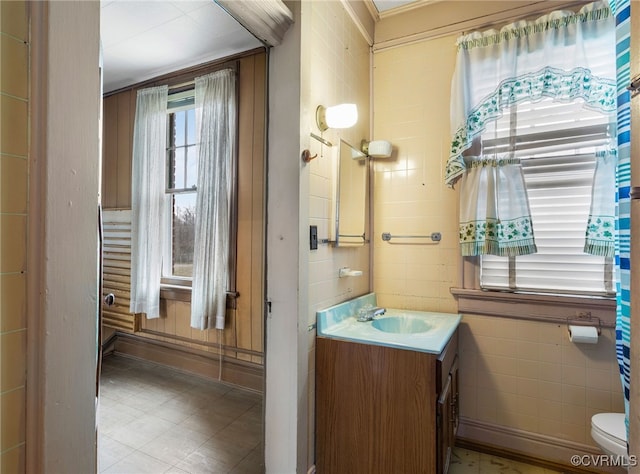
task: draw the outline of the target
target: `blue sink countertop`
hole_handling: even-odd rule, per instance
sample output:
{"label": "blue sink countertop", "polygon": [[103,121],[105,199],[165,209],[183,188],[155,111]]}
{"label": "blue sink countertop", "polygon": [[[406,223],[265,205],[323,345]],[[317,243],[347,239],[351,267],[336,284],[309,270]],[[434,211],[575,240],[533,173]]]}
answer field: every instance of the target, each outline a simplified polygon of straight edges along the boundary
{"label": "blue sink countertop", "polygon": [[377,306],[375,292],[365,295],[317,312],[317,336],[417,351],[439,354],[444,348],[461,321],[461,315],[448,313],[416,311],[387,308],[385,315],[377,316],[373,321],[363,322],[357,321],[358,310],[366,306]]}

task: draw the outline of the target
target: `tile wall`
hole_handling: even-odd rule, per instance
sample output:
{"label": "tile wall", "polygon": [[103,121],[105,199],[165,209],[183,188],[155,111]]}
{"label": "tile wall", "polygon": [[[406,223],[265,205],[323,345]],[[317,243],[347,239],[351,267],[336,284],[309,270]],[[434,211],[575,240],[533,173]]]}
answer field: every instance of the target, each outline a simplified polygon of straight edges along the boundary
{"label": "tile wall", "polygon": [[[374,171],[374,290],[383,306],[457,313],[457,305],[448,288],[460,285],[461,275],[457,244],[458,192],[443,185],[444,166],[449,150],[449,111],[450,85],[455,59],[455,36],[447,36],[379,51],[374,54],[373,90],[373,120],[374,138],[390,140],[395,148],[391,159],[375,161]],[[590,437],[590,416],[597,412],[623,410],[622,397],[615,358],[615,342],[612,330],[605,330],[596,346],[569,344],[566,326],[485,316],[463,315],[460,337],[460,384],[461,416],[471,420],[589,445],[593,444]],[[382,242],[379,236],[383,231],[398,234],[428,234],[435,231],[443,233],[440,244],[399,240],[395,243]]]}
{"label": "tile wall", "polygon": [[[325,131],[322,136],[336,146],[342,138],[357,149],[362,139],[369,139],[370,77],[370,60],[369,45],[354,23],[341,2],[309,2],[309,16],[303,18],[305,34],[311,35],[307,43],[311,49],[307,57],[309,72],[308,113],[312,115],[310,132],[320,135],[315,123],[315,110],[318,105],[330,106],[342,103],[357,103],[359,118],[357,124],[350,129]],[[309,250],[309,307],[307,321],[309,325],[316,323],[316,311],[369,292],[369,244],[360,247],[336,248],[330,245],[320,244],[317,250]],[[308,164],[309,208],[309,225],[317,225],[319,239],[328,238],[332,203],[332,166],[337,147],[328,148],[312,138],[309,142],[311,154],[319,156]],[[308,466],[312,465],[315,458],[314,444],[315,342],[315,331],[310,331],[309,346],[308,388],[309,399]],[[338,269],[345,266],[363,271],[363,276],[357,277],[338,278]]]}
{"label": "tile wall", "polygon": [[[393,153],[391,158],[374,160],[374,289],[383,305],[405,309],[427,309],[433,311],[456,312],[456,302],[448,291],[451,286],[458,286],[460,261],[457,243],[457,221],[458,193],[443,185],[444,165],[449,147],[449,98],[450,80],[455,58],[455,43],[452,37],[390,49],[374,54],[373,91],[374,103],[374,139],[392,141]],[[429,235],[433,232],[441,232],[442,240],[437,244],[428,239],[393,239],[385,243],[381,238],[383,231],[396,235]]]}
{"label": "tile wall", "polygon": [[[370,58],[368,44],[340,2],[312,2],[311,22],[312,46],[309,113],[314,115],[310,132],[320,135],[315,123],[315,109],[317,105],[329,106],[347,102],[357,104],[359,119],[355,127],[340,130],[330,129],[322,135],[335,146],[329,148],[314,139],[310,139],[310,152],[319,156],[307,165],[309,169],[309,224],[318,226],[319,239],[328,238],[331,214],[333,173],[332,169],[340,138],[359,149],[361,140],[369,137],[369,84]],[[309,324],[315,322],[315,311],[367,292],[369,287],[369,246],[346,248],[336,248],[330,245],[320,244],[317,250],[310,251],[309,278]],[[345,266],[364,271],[361,277],[338,278],[338,269]]]}
{"label": "tile wall", "polygon": [[28,140],[29,72],[28,19],[26,1],[2,1],[0,5],[0,160],[0,426],[0,472],[20,473],[25,471],[25,388],[26,366],[26,267],[28,175]]}
{"label": "tile wall", "polygon": [[465,315],[460,334],[460,371],[461,415],[482,422],[500,425],[588,445],[594,445],[590,435],[590,419],[593,414],[601,412],[624,412],[624,407],[620,379],[615,358],[615,333],[613,329],[603,329],[597,344],[576,344],[569,341],[566,325],[525,321],[491,317]]}

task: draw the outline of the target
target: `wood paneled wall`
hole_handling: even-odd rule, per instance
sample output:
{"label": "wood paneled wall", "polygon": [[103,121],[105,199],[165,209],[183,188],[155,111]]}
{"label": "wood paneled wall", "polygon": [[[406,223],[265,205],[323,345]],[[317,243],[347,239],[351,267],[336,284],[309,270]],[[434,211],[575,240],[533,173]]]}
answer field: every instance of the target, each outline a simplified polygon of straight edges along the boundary
{"label": "wood paneled wall", "polygon": [[[266,53],[242,59],[240,63],[239,130],[238,218],[237,261],[237,275],[236,288],[240,295],[237,300],[235,342],[236,347],[263,353],[263,333],[264,292],[265,228],[265,174],[266,92]],[[251,358],[252,361],[262,363],[262,359]],[[239,355],[240,360],[247,357]]]}
{"label": "wood paneled wall", "polygon": [[[263,365],[264,258],[265,178],[266,53],[263,51],[239,58],[239,81],[238,199],[237,277],[236,286],[239,295],[235,309],[228,309],[223,339],[225,360],[236,361],[258,367]],[[102,203],[104,209],[131,208],[131,160],[136,88],[105,97],[104,104],[103,167]],[[217,360],[219,340],[215,330],[199,331],[189,327],[190,306],[188,301],[165,300],[161,306],[161,318],[154,320],[142,319],[138,336],[183,348],[191,353],[196,352]]]}
{"label": "wood paneled wall", "polygon": [[131,175],[132,171],[131,162],[133,138],[133,127],[135,115],[136,97],[137,90],[128,90],[105,98],[103,102],[103,146],[102,191],[101,199],[103,209],[131,209]]}

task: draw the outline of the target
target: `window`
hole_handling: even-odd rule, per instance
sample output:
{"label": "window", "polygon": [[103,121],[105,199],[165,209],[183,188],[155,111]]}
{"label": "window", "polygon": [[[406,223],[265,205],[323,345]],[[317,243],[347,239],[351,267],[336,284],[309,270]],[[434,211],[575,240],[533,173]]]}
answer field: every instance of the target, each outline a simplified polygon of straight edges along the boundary
{"label": "window", "polygon": [[166,233],[163,263],[163,280],[168,283],[187,284],[192,276],[194,250],[198,164],[196,136],[195,110],[193,100],[193,90],[169,96],[168,111],[166,161],[167,171],[166,196]]}
{"label": "window", "polygon": [[[616,100],[614,20],[607,5],[596,2],[582,6],[578,11],[555,11],[532,20],[522,20],[495,30],[467,34],[459,37],[451,98],[452,140],[444,181],[451,186],[460,179],[460,247],[463,257],[463,287],[450,289],[457,298],[460,312],[564,322],[569,318],[588,314],[610,324],[615,315],[613,258],[584,253],[587,228],[589,239],[585,248],[600,255],[609,255],[613,241],[606,233],[614,224],[614,190],[592,185],[596,168],[599,183],[603,175],[610,178],[615,151],[605,149],[614,145]],[[592,199],[592,187],[599,199]]]}
{"label": "window", "polygon": [[567,104],[545,99],[539,102],[517,104],[483,133],[483,154],[501,155],[512,150],[513,155],[521,161],[529,202],[538,253],[512,257],[480,256],[480,288],[487,289],[575,294],[602,295],[615,294],[613,279],[613,259],[584,253],[585,231],[590,210],[591,192],[597,150],[607,146],[610,142],[608,116],[599,112],[586,109],[581,100]]}
{"label": "window", "polygon": [[[134,312],[146,313],[148,318],[158,318],[161,284],[179,283],[191,290],[169,291],[189,296],[191,303],[191,326],[198,329],[224,329],[227,293],[235,294],[235,250],[237,231],[237,107],[236,69],[231,67],[225,68],[194,78],[192,90],[169,95],[167,85],[140,89],[137,94],[134,134],[132,186],[132,293],[130,309]],[[168,213],[168,219],[163,219],[163,212]]]}

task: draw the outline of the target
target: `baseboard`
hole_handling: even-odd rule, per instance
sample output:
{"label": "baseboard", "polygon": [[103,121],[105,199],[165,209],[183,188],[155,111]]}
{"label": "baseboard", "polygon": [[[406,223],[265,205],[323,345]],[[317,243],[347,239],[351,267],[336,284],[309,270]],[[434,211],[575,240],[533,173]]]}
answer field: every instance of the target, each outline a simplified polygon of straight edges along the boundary
{"label": "baseboard", "polygon": [[[219,359],[217,354],[209,353],[186,347],[124,333],[118,332],[114,345],[114,353],[137,358],[163,365],[185,372],[213,380],[218,380],[219,372]],[[258,392],[263,393],[264,383],[264,371],[262,367],[252,363],[229,358],[225,358],[222,367],[222,382]]]}
{"label": "baseboard", "polygon": [[596,468],[578,467],[572,466],[570,460],[573,455],[589,455],[598,456],[603,453],[595,447],[562,439],[461,417],[457,433],[456,444],[458,446],[555,470],[565,473],[609,473],[616,474],[627,473],[624,469],[614,467],[600,466]]}
{"label": "baseboard", "polygon": [[112,353],[114,350],[115,341],[117,337],[117,333],[115,331],[107,337],[103,339],[102,346],[101,348],[103,356]]}

